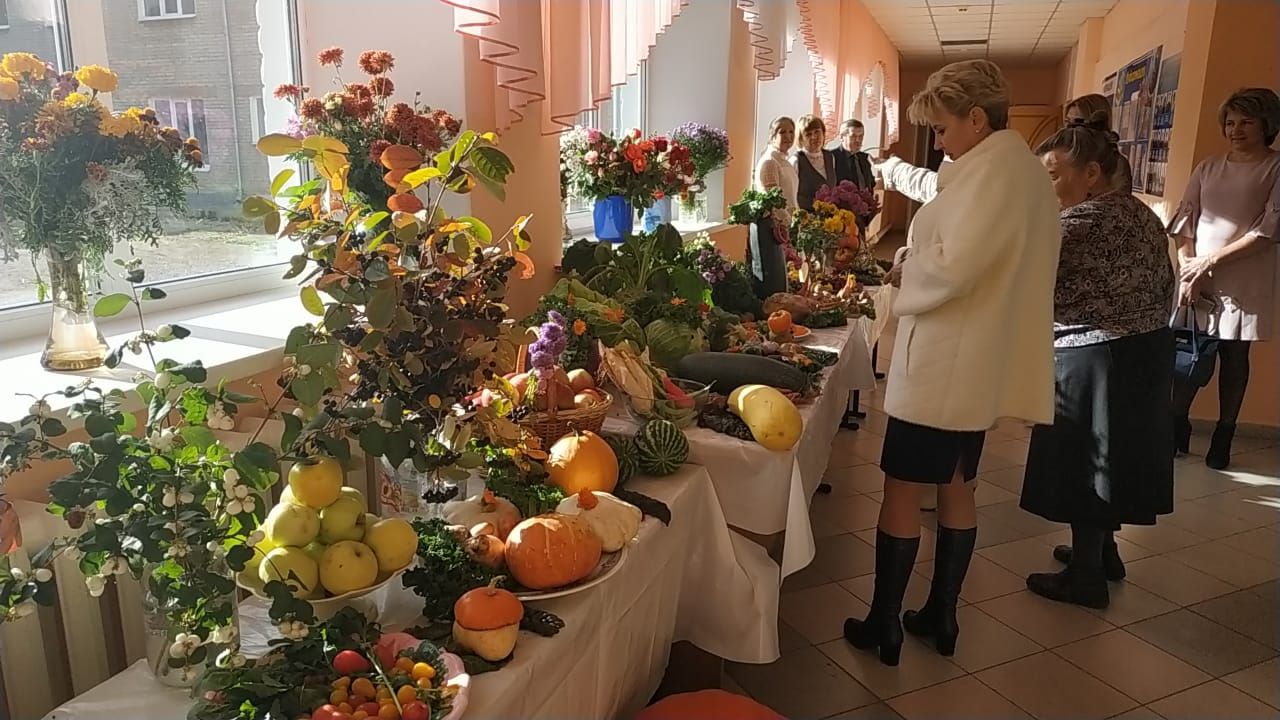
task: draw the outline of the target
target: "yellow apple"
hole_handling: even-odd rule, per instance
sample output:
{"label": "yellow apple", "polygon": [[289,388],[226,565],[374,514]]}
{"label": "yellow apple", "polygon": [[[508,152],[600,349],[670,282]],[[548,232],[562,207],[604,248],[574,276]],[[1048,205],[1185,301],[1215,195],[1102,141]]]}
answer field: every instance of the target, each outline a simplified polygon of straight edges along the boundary
{"label": "yellow apple", "polygon": [[344,493],[336,500],[319,511],[320,525],[320,541],[325,544],[332,544],[344,540],[361,540],[364,534],[365,508],[361,498]]}
{"label": "yellow apple", "polygon": [[280,496],[279,503],[280,504],[303,505],[294,495],[291,487],[287,483],[283,488]]}
{"label": "yellow apple", "polygon": [[318,564],[319,564],[326,549],[327,549],[327,545],[318,540],[310,543],[301,549]]}
{"label": "yellow apple", "polygon": [[270,542],[277,547],[289,546],[302,547],[316,539],[320,529],[320,520],[315,510],[303,505],[277,504],[268,514],[262,528]]}
{"label": "yellow apple", "polygon": [[321,583],[326,590],[335,595],[370,587],[378,577],[378,561],[372,550],[361,542],[345,540],[335,543],[326,549],[321,559],[319,571]]}
{"label": "yellow apple", "polygon": [[365,537],[361,539],[367,543],[368,529],[377,523],[380,518],[375,514],[366,512],[364,515],[363,526]]}
{"label": "yellow apple", "polygon": [[408,565],[416,554],[418,539],[417,533],[408,521],[400,518],[388,518],[377,521],[366,530],[364,541],[376,554],[379,572],[389,573],[400,569]]}
{"label": "yellow apple", "polygon": [[357,488],[347,486],[343,486],[340,491],[340,496],[343,498],[352,498],[358,501],[362,509],[367,511],[368,506],[363,493]]}
{"label": "yellow apple", "polygon": [[340,496],[344,477],[344,473],[340,463],[336,459],[325,457],[311,457],[294,464],[289,472],[288,483],[294,497],[303,504],[317,510],[333,503]]}
{"label": "yellow apple", "polygon": [[259,567],[259,578],[264,584],[276,580],[282,581],[288,586],[295,597],[302,598],[310,596],[317,586],[319,578],[319,570],[316,562],[309,557],[302,549],[294,547],[279,547],[269,552]]}

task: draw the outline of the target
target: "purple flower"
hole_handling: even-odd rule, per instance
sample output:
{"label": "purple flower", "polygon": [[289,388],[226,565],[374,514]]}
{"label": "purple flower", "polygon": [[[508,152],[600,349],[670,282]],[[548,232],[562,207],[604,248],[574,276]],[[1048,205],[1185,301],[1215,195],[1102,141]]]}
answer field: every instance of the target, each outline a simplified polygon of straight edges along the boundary
{"label": "purple flower", "polygon": [[305,124],[297,115],[290,115],[286,123],[284,134],[301,140],[307,136],[307,132]]}

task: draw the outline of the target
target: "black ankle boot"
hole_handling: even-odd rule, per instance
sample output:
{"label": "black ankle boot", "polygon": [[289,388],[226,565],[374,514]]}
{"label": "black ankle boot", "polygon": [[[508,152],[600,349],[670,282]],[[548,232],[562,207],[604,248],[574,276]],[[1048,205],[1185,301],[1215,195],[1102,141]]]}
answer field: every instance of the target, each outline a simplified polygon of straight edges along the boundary
{"label": "black ankle boot", "polygon": [[939,525],[935,553],[933,578],[929,596],[924,606],[918,611],[907,611],[903,618],[903,624],[907,631],[919,636],[933,637],[938,652],[945,656],[953,656],[959,630],[956,618],[956,609],[962,584],[966,574],[976,541],[977,529],[956,530]]}
{"label": "black ankle boot", "polygon": [[1057,573],[1035,573],[1028,576],[1026,582],[1028,589],[1041,596],[1055,601],[1074,604],[1096,609],[1106,609],[1109,605],[1109,590],[1101,568],[1085,571],[1069,564],[1068,567]]}
{"label": "black ankle boot", "polygon": [[[1111,537],[1104,546],[1102,560],[1102,567],[1106,581],[1118,582],[1124,579],[1126,575],[1126,570],[1118,551],[1118,546]],[[1058,545],[1053,550],[1052,554],[1055,560],[1065,565],[1070,565],[1073,555],[1073,551],[1071,545]]]}
{"label": "black ankle boot", "polygon": [[1234,424],[1218,423],[1212,436],[1210,447],[1205,458],[1205,463],[1210,469],[1223,470],[1229,466],[1231,455],[1231,446],[1236,428]]}
{"label": "black ankle boot", "polygon": [[876,544],[875,588],[870,610],[865,620],[847,619],[844,624],[843,633],[846,640],[859,649],[878,648],[880,661],[889,667],[898,665],[904,637],[900,617],[902,602],[919,547],[919,538],[897,538],[878,530]]}
{"label": "black ankle boot", "polygon": [[1189,418],[1185,416],[1174,418],[1174,446],[1175,456],[1189,454],[1190,450],[1190,441],[1192,433],[1192,427]]}

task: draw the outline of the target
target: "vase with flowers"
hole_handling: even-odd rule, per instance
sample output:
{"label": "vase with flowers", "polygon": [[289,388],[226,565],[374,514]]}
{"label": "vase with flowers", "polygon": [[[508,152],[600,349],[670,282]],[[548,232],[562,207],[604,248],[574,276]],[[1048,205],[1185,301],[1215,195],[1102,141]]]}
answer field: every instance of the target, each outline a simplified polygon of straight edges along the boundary
{"label": "vase with flowers", "polygon": [[657,143],[651,139],[643,139],[640,131],[636,128],[617,139],[595,128],[577,127],[561,135],[561,162],[564,169],[565,184],[575,196],[596,202],[593,211],[596,238],[620,244],[632,233],[635,209],[649,207],[662,188],[668,168],[658,161]]}
{"label": "vase with flowers", "polygon": [[654,196],[654,203],[644,214],[644,232],[653,232],[659,224],[670,223],[672,219],[672,199],[684,196],[695,179],[695,171],[689,149],[678,142],[662,136],[653,136],[649,140],[653,147],[653,164],[660,173],[660,185]]}
{"label": "vase with flowers", "polygon": [[687,213],[694,222],[705,222],[707,218],[706,195],[706,180],[710,174],[726,167],[731,158],[728,135],[724,130],[696,122],[688,122],[674,129],[670,135],[671,140],[680,144],[688,149],[694,170],[692,180],[680,195],[682,218]]}
{"label": "vase with flowers", "polygon": [[52,370],[80,370],[100,366],[109,351],[90,310],[96,275],[117,243],[155,245],[162,233],[160,209],[181,210],[186,204],[185,190],[194,185],[193,170],[202,164],[201,150],[195,139],[184,139],[175,128],[161,128],[153,111],[134,106],[114,115],[98,98],[117,89],[118,77],[106,67],[90,65],[62,74],[34,54],[14,52],[0,58],[0,261],[14,261],[22,250],[42,259],[48,269],[47,275],[37,272],[37,299],[51,299],[52,323],[41,365]]}

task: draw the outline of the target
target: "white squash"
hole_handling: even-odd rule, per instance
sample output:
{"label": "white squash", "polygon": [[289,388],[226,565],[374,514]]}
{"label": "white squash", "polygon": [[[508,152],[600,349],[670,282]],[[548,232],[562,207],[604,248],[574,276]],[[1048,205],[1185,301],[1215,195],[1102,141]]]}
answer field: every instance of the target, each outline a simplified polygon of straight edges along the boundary
{"label": "white squash", "polygon": [[446,503],[443,511],[445,520],[452,525],[459,525],[469,529],[483,523],[489,523],[495,530],[492,534],[504,541],[510,532],[522,519],[519,510],[507,499],[495,496],[490,490],[486,490],[481,494],[466,499]]}
{"label": "white squash", "polygon": [[585,490],[566,498],[558,505],[557,512],[565,515],[578,516],[585,520],[600,539],[604,552],[616,552],[637,536],[643,516],[642,510],[606,492]]}

